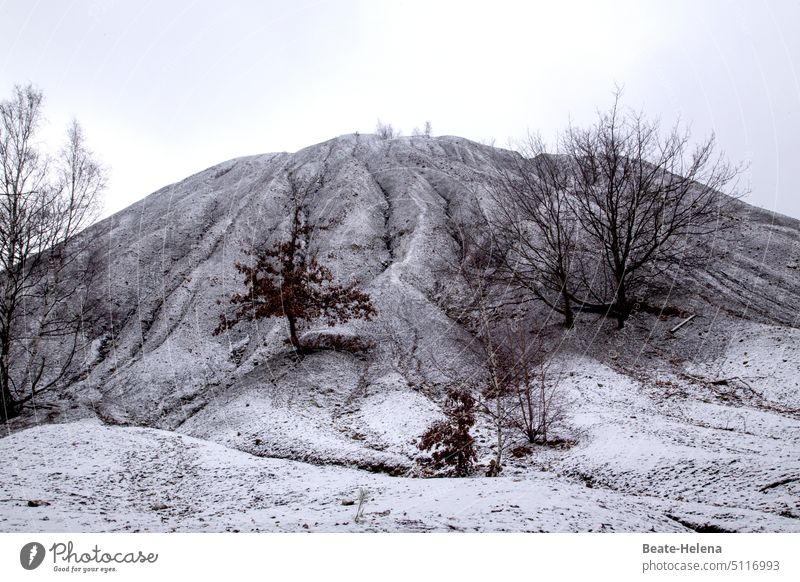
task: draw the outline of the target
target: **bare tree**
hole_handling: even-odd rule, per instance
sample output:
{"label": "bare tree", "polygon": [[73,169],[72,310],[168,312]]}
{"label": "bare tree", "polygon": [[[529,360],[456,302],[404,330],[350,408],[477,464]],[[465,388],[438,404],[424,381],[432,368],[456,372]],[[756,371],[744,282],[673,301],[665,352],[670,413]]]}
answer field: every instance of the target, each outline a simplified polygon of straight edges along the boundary
{"label": "bare tree", "polygon": [[508,432],[510,410],[506,379],[509,370],[504,368],[502,359],[504,330],[508,323],[509,314],[525,302],[515,288],[509,285],[500,275],[505,249],[478,217],[466,219],[453,230],[452,235],[458,245],[456,262],[451,266],[452,278],[464,285],[458,295],[444,298],[449,316],[463,326],[472,334],[473,339],[469,346],[482,364],[482,373],[466,384],[475,384],[478,392],[477,409],[489,419],[495,436],[494,457],[491,461],[488,474],[495,477],[502,471],[504,454],[508,444]]}
{"label": "bare tree", "polygon": [[412,131],[412,135],[416,137],[424,137],[428,138],[432,137],[432,125],[430,121],[425,121],[421,131],[417,126]]}
{"label": "bare tree", "polygon": [[550,358],[544,336],[532,333],[526,307],[529,297],[509,282],[505,269],[509,248],[504,241],[496,239],[492,229],[482,228],[479,221],[474,219],[463,223],[452,233],[458,245],[458,260],[450,279],[463,282],[463,291],[445,298],[449,316],[473,334],[469,347],[481,364],[481,370],[473,377],[461,381],[462,386],[470,386],[476,395],[476,409],[488,420],[495,438],[493,455],[486,474],[494,477],[503,471],[505,452],[520,435],[530,443],[547,444],[553,427],[563,420],[566,411],[557,364]]}
{"label": "bare tree", "polygon": [[67,143],[56,159],[50,159],[38,149],[37,134],[41,120],[42,93],[29,85],[15,88],[12,98],[0,103],[0,284],[2,295],[0,306],[0,419],[9,419],[18,415],[24,405],[38,394],[62,385],[66,380],[79,344],[89,307],[86,302],[91,281],[91,268],[78,233],[97,217],[100,194],[106,185],[106,172],[96,161],[86,146],[80,126],[74,121],[69,129]]}
{"label": "bare tree", "polygon": [[379,118],[376,124],[375,132],[380,139],[388,140],[400,136],[400,132],[394,129],[391,123],[384,123]]}
{"label": "bare tree", "polygon": [[573,326],[575,312],[588,311],[614,317],[621,329],[640,299],[645,300],[667,270],[696,268],[708,256],[709,238],[730,223],[726,219],[726,206],[736,196],[732,189],[739,171],[716,154],[713,134],[692,146],[691,134],[676,124],[663,133],[658,122],[648,120],[641,114],[622,111],[619,91],[609,112],[598,114],[597,124],[587,129],[569,128],[559,141],[560,148],[551,154],[539,137],[529,138],[518,157],[500,174],[493,194],[495,213],[490,222],[496,236],[505,241],[504,272],[511,280],[561,314],[567,327]]}
{"label": "bare tree", "polygon": [[504,254],[503,269],[510,281],[522,286],[557,312],[563,314],[565,327],[572,328],[574,321],[572,294],[575,278],[571,276],[578,234],[578,224],[569,201],[572,165],[563,156],[549,155],[540,136],[529,136],[519,155],[514,157],[511,167],[499,175],[496,188],[491,192],[495,208],[491,221],[491,227],[496,236],[505,240],[509,250]]}
{"label": "bare tree", "polygon": [[289,333],[288,342],[296,349],[302,351],[308,348],[299,339],[297,330],[299,322],[322,318],[331,326],[355,318],[372,319],[376,313],[368,294],[358,289],[355,281],[344,286],[334,281],[331,271],[319,262],[317,253],[310,243],[313,233],[328,229],[329,225],[311,221],[308,205],[310,197],[322,185],[322,173],[318,174],[309,179],[304,179],[291,171],[287,176],[289,189],[290,221],[288,236],[270,245],[262,245],[245,248],[244,253],[254,259],[254,264],[238,262],[234,266],[243,276],[246,289],[244,293],[235,293],[229,301],[238,307],[233,315],[220,314],[220,323],[213,333],[217,335],[243,321],[274,317],[286,317]]}
{"label": "bare tree", "polygon": [[510,424],[524,436],[529,443],[547,444],[551,429],[565,417],[565,404],[560,385],[561,376],[555,363],[548,354],[541,334],[531,338],[531,333],[521,325],[513,325],[505,329],[508,335],[501,358],[508,373],[505,377],[507,397],[513,400],[512,412],[509,417]]}
{"label": "bare tree", "polygon": [[723,194],[740,172],[715,153],[715,140],[713,134],[693,145],[689,131],[676,124],[663,133],[657,121],[649,121],[641,114],[621,111],[619,91],[609,112],[600,114],[595,126],[585,129],[569,128],[562,140],[562,149],[571,159],[569,187],[573,195],[569,197],[589,248],[604,269],[593,285],[586,286],[591,296],[582,298],[573,297],[573,303],[597,311],[604,311],[616,318],[620,329],[630,316],[637,298],[646,295],[648,287],[667,270],[681,264],[688,265],[703,258],[709,237],[724,224],[723,217],[726,205],[732,198]]}

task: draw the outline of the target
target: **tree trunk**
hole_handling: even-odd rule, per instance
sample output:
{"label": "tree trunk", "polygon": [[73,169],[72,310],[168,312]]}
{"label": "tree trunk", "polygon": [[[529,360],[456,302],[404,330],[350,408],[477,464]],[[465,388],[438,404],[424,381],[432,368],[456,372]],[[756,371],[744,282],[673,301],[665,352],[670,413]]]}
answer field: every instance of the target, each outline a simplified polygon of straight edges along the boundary
{"label": "tree trunk", "polygon": [[3,346],[0,346],[0,420],[5,421],[18,416],[18,404],[11,393],[10,388],[10,374],[9,363],[10,343],[5,336],[0,342]]}
{"label": "tree trunk", "polygon": [[563,287],[562,295],[564,303],[564,318],[565,316],[564,324],[565,328],[570,329],[574,327],[574,316],[569,296],[569,294],[566,289],[566,286]]}
{"label": "tree trunk", "polygon": [[17,402],[13,398],[6,383],[3,383],[2,389],[0,390],[1,394],[0,409],[0,421],[4,422],[18,416]]}
{"label": "tree trunk", "polygon": [[503,420],[502,413],[501,395],[499,389],[498,389],[496,397],[496,410],[495,412],[496,416],[497,446],[497,450],[495,458],[496,466],[495,468],[498,474],[502,471],[502,452],[504,443],[503,440],[503,428],[502,424]]}
{"label": "tree trunk", "polygon": [[302,349],[303,347],[298,338],[296,328],[296,321],[294,316],[286,316],[289,324],[289,331],[290,335],[289,340],[292,346],[297,349]]}
{"label": "tree trunk", "polygon": [[18,403],[13,397],[10,390],[6,367],[3,365],[2,376],[0,379],[0,421],[4,422],[19,415]]}
{"label": "tree trunk", "polygon": [[527,428],[525,432],[529,443],[531,444],[535,444],[536,440],[536,432],[531,428]]}
{"label": "tree trunk", "polygon": [[627,296],[625,284],[622,278],[618,278],[618,288],[614,311],[616,316],[618,329],[623,329],[631,311]]}

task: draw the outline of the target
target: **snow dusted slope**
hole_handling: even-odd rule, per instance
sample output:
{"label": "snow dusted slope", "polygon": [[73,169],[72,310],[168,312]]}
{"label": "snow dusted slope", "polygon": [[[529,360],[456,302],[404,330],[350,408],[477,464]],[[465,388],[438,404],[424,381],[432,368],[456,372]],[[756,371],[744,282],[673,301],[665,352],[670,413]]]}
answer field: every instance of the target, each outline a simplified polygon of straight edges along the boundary
{"label": "snow dusted slope", "polygon": [[[86,377],[46,410],[39,409],[9,425],[11,436],[0,439],[0,456],[14,458],[16,471],[0,476],[2,490],[15,492],[0,502],[0,529],[295,530],[306,524],[312,529],[587,531],[657,530],[796,531],[800,528],[800,336],[796,330],[800,303],[800,223],[738,203],[735,236],[713,241],[715,259],[708,269],[671,290],[664,303],[697,314],[693,322],[672,335],[677,319],[638,313],[623,332],[595,316],[580,317],[575,332],[567,334],[543,313],[541,331],[559,345],[571,405],[560,434],[575,445],[565,449],[537,449],[528,457],[512,460],[500,479],[414,480],[415,440],[441,413],[439,407],[447,384],[446,367],[468,375],[475,365],[462,349],[468,334],[449,319],[436,300],[451,283],[441,272],[455,250],[448,230],[465,214],[489,210],[487,195],[496,174],[514,154],[454,137],[392,139],[350,135],[289,154],[269,154],[228,161],[161,190],[95,226],[86,234],[104,274],[96,295],[106,302],[108,316],[93,333],[93,349],[86,352]],[[316,235],[321,257],[340,280],[356,279],[372,296],[379,318],[334,328],[310,325],[305,334],[352,333],[377,343],[371,353],[319,352],[297,359],[287,348],[282,320],[263,321],[212,337],[220,311],[240,282],[233,268],[244,242],[278,236],[286,223],[287,171],[324,172],[325,185],[311,202],[312,215],[334,220],[334,227]],[[372,492],[366,523],[353,525],[354,508],[340,505],[363,486]],[[482,463],[490,456],[491,437],[482,426],[478,435]],[[29,509],[26,499],[44,499],[51,504]],[[51,420],[67,424],[24,429]],[[35,464],[25,451],[40,454]]]}
{"label": "snow dusted slope", "polygon": [[[321,255],[339,278],[359,280],[374,297],[380,315],[377,323],[350,326],[366,337],[380,339],[393,332],[409,343],[421,340],[443,352],[442,357],[456,357],[459,350],[442,339],[449,320],[431,300],[437,290],[448,285],[439,268],[451,258],[454,246],[446,230],[465,213],[486,207],[486,194],[496,173],[506,165],[512,153],[452,137],[380,140],[373,136],[345,136],[290,154],[270,154],[228,161],[161,190],[97,225],[92,234],[108,277],[99,293],[108,303],[109,315],[96,337],[106,348],[79,391],[83,396],[92,391],[95,409],[112,419],[175,428],[230,388],[271,385],[284,395],[294,389],[302,393],[321,383],[313,364],[303,364],[307,385],[297,386],[299,375],[286,370],[283,321],[274,320],[234,330],[230,335],[211,337],[221,306],[240,285],[232,264],[241,257],[241,243],[265,238],[287,224],[285,171],[298,168],[311,172],[325,169],[325,185],[312,202],[312,215],[336,220],[335,228],[316,235]],[[720,312],[794,326],[800,301],[800,228],[797,221],[741,205],[738,231],[734,241],[715,240],[719,258],[701,279],[699,292],[670,302],[714,318]],[[365,367],[348,356],[320,356],[329,360],[318,366],[332,397],[347,396]],[[360,380],[372,383],[395,370],[384,363]],[[240,348],[239,363],[232,361],[230,349]],[[417,348],[417,357],[425,364],[425,350]],[[325,409],[325,393],[318,403]]]}
{"label": "snow dusted slope", "polygon": [[[385,443],[373,434],[365,442],[352,437],[369,433],[356,415],[361,399],[390,386],[413,397],[423,383],[414,370],[430,370],[430,345],[436,345],[436,358],[446,361],[459,358],[460,347],[441,335],[455,326],[431,299],[441,283],[441,264],[450,258],[454,244],[446,229],[455,216],[478,207],[497,168],[512,154],[456,138],[380,140],[373,136],[346,136],[291,154],[274,154],[234,160],[210,169],[160,191],[97,226],[98,245],[107,250],[107,288],[98,291],[110,304],[110,317],[98,335],[102,358],[94,364],[86,380],[74,388],[74,400],[110,422],[140,424],[178,430],[258,454],[364,466],[409,467],[408,440],[419,433],[406,435],[400,443]],[[285,345],[285,322],[278,319],[241,326],[219,337],[211,336],[222,307],[240,283],[233,263],[242,258],[241,244],[278,235],[286,225],[287,170],[311,173],[323,170],[326,184],[311,203],[312,216],[335,221],[335,226],[315,239],[322,258],[340,280],[357,279],[371,295],[380,315],[376,322],[351,324],[333,330],[323,325],[303,329],[306,334],[356,333],[379,344],[369,357],[334,352],[315,354],[297,362]],[[426,388],[435,390],[435,379],[426,378]]]}

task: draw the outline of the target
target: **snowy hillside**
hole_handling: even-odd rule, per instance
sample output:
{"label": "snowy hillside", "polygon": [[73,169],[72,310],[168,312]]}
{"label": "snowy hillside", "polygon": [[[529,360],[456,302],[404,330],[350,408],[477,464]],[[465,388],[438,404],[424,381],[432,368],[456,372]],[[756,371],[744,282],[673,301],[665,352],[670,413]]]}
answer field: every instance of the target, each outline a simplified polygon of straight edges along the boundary
{"label": "snowy hillside", "polygon": [[[563,447],[537,447],[512,459],[500,478],[418,479],[416,439],[438,418],[452,369],[466,376],[478,365],[463,347],[470,335],[449,317],[442,300],[451,284],[443,269],[456,251],[450,228],[467,214],[491,211],[487,192],[515,154],[454,137],[381,139],[351,134],[300,151],[241,158],[220,164],[163,189],[93,227],[87,234],[104,274],[95,295],[107,305],[108,316],[94,332],[83,379],[9,424],[0,448],[11,469],[1,475],[0,531],[61,530],[421,531],[425,530],[506,531],[800,531],[800,222],[737,202],[734,234],[715,238],[711,266],[691,278],[679,276],[663,304],[697,316],[677,332],[669,332],[682,318],[638,312],[623,331],[596,315],[583,315],[569,334],[542,309],[536,331],[550,342],[563,375],[566,415],[558,431]],[[324,184],[311,203],[311,215],[332,221],[330,229],[316,233],[314,243],[338,280],[357,281],[371,296],[378,313],[376,320],[303,327],[303,336],[356,335],[375,344],[365,353],[321,350],[298,359],[286,343],[285,321],[271,318],[212,336],[219,314],[241,282],[234,266],[247,242],[269,240],[287,226],[285,174],[290,169],[323,173]],[[488,426],[479,425],[480,463],[488,462],[492,441]],[[359,489],[369,491],[363,521],[354,522]]]}

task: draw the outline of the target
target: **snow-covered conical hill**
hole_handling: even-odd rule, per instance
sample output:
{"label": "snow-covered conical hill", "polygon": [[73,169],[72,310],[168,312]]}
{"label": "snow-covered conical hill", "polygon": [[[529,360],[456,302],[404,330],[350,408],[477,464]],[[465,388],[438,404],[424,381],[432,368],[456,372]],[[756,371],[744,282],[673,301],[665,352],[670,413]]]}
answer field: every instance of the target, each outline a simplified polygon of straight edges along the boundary
{"label": "snow-covered conical hill", "polygon": [[[381,139],[371,135],[347,135],[292,153],[265,154],[227,161],[166,187],[92,227],[85,234],[101,274],[93,291],[106,313],[88,338],[84,377],[62,394],[50,396],[50,407],[31,410],[8,425],[14,439],[0,439],[0,445],[23,451],[32,424],[83,420],[77,427],[109,425],[101,434],[139,435],[118,424],[174,431],[254,455],[408,475],[419,453],[413,441],[441,414],[442,397],[454,376],[467,377],[478,368],[468,332],[452,320],[442,299],[453,282],[445,267],[455,259],[454,224],[491,211],[490,192],[497,174],[510,168],[514,153],[454,137]],[[735,202],[735,230],[708,243],[715,257],[706,269],[686,277],[662,300],[698,317],[673,334],[678,318],[637,312],[623,331],[597,315],[583,314],[570,334],[541,306],[533,303],[532,330],[544,334],[557,351],[567,405],[561,433],[574,442],[570,449],[543,449],[509,463],[504,474],[520,487],[543,471],[574,486],[603,487],[621,495],[654,497],[652,523],[663,530],[715,523],[720,529],[793,530],[799,516],[796,476],[800,470],[800,333],[797,329],[800,300],[800,221]],[[323,173],[323,185],[310,201],[311,217],[330,221],[331,227],[313,235],[321,259],[341,282],[356,280],[371,296],[379,316],[331,328],[322,323],[303,326],[300,335],[351,334],[376,345],[367,353],[322,350],[297,358],[286,342],[285,321],[275,319],[243,324],[217,336],[211,334],[232,293],[242,288],[233,262],[243,259],[242,244],[279,237],[288,224],[286,172]],[[488,459],[493,441],[485,422],[475,430],[482,462]],[[11,472],[14,487],[26,487],[24,474]],[[511,529],[538,529],[521,521]],[[542,529],[571,529],[550,524]]]}

